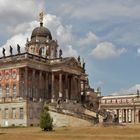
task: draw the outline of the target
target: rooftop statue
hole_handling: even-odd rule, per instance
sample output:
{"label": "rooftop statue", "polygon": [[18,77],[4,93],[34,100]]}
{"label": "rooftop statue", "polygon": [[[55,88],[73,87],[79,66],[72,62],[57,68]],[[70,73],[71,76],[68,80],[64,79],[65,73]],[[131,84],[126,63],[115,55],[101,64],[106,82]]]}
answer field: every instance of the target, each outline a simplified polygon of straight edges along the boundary
{"label": "rooftop statue", "polygon": [[18,43],[17,45],[17,51],[19,55],[20,53],[20,47]]}
{"label": "rooftop statue", "polygon": [[2,54],[3,52],[3,57],[5,57],[5,48],[3,48]]}
{"label": "rooftop statue", "polygon": [[78,62],[80,62],[80,56],[78,56]]}
{"label": "rooftop statue", "polygon": [[62,53],[63,53],[61,49],[59,51],[59,58],[62,58]]}
{"label": "rooftop statue", "polygon": [[13,53],[13,49],[11,45],[10,46],[10,55],[14,54]]}

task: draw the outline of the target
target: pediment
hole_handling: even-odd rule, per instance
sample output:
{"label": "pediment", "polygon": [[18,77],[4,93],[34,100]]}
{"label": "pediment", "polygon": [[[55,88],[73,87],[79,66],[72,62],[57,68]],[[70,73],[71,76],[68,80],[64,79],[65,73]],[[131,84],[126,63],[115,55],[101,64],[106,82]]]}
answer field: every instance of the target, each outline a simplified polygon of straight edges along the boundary
{"label": "pediment", "polygon": [[79,63],[78,62],[75,58],[73,58],[69,59],[66,63],[66,65],[74,67],[79,67]]}

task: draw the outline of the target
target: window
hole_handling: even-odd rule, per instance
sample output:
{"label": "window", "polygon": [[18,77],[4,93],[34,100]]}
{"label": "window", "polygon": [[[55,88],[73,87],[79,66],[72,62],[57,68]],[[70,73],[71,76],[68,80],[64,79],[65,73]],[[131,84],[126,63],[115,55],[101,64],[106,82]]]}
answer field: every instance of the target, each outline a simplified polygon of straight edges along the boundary
{"label": "window", "polygon": [[2,110],[0,108],[0,120],[2,117]]}
{"label": "window", "polygon": [[9,79],[10,76],[9,73],[6,73],[5,76],[6,79]]}
{"label": "window", "polygon": [[7,83],[6,88],[6,95],[9,95],[10,92],[8,91],[10,91],[9,86]]}
{"label": "window", "polygon": [[12,77],[14,80],[17,76],[17,74],[14,70],[12,73]]}
{"label": "window", "polygon": [[2,86],[0,84],[0,98],[2,95]]}
{"label": "window", "polygon": [[16,119],[16,108],[12,108],[12,119]]}
{"label": "window", "polygon": [[3,76],[2,77],[2,73],[0,73],[0,80],[2,80]]}
{"label": "window", "polygon": [[8,108],[6,108],[5,111],[4,118],[7,119],[8,119]]}
{"label": "window", "polygon": [[24,117],[24,113],[23,108],[20,108],[19,117],[21,119],[25,118]]}
{"label": "window", "polygon": [[13,96],[16,97],[16,84],[14,84],[13,87]]}

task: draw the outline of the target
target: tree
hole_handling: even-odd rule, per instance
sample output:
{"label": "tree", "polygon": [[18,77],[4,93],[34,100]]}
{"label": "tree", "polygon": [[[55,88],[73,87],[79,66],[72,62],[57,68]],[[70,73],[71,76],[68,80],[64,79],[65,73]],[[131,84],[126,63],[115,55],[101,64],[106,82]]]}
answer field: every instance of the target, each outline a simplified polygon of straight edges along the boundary
{"label": "tree", "polygon": [[53,127],[53,123],[52,125],[53,120],[48,111],[49,111],[49,110],[48,106],[44,105],[43,110],[43,112],[41,114],[40,121],[40,125],[41,129],[43,129],[45,131],[52,131]]}

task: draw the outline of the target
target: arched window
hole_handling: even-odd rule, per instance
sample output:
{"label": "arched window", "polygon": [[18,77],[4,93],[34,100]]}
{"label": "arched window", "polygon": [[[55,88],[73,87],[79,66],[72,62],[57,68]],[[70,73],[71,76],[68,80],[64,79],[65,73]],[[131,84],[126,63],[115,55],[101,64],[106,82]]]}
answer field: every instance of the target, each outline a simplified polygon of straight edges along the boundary
{"label": "arched window", "polygon": [[43,47],[42,46],[39,50],[39,54],[40,56],[44,56],[45,54],[45,48]]}
{"label": "arched window", "polygon": [[10,84],[6,84],[6,95],[8,96],[10,92],[9,85]]}
{"label": "arched window", "polygon": [[13,96],[16,97],[16,84],[13,84]]}

